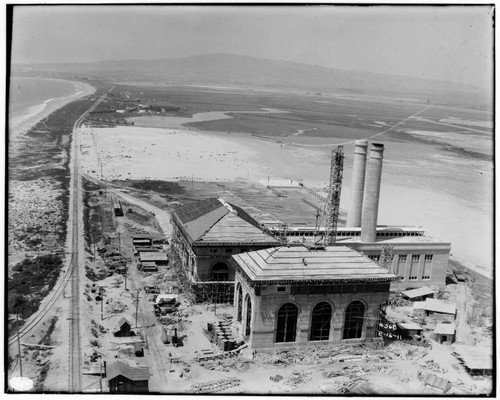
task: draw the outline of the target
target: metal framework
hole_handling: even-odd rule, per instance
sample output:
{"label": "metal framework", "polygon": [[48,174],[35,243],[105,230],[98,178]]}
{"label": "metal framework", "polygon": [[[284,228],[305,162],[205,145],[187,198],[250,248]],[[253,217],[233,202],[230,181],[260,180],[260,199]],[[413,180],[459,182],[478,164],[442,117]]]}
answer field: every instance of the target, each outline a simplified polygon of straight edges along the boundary
{"label": "metal framework", "polygon": [[340,211],[340,203],[342,183],[344,157],[343,150],[343,146],[339,145],[335,150],[332,150],[330,177],[329,188],[327,200],[325,206],[326,212],[323,213],[326,217],[325,233],[323,238],[326,245],[331,245],[335,243],[337,231],[339,211]]}
{"label": "metal framework", "polygon": [[393,258],[393,252],[394,246],[389,244],[383,244],[379,263],[380,266],[389,270],[389,272],[393,272],[392,264]]}

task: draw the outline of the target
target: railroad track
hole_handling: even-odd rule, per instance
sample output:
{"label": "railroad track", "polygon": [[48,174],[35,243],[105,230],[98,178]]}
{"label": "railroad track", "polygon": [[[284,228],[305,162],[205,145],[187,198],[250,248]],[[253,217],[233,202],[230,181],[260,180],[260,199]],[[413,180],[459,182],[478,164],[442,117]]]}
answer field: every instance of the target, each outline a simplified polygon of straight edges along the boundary
{"label": "railroad track", "polygon": [[27,335],[41,323],[56,304],[70,282],[71,295],[70,302],[70,330],[69,367],[68,371],[69,375],[69,392],[79,392],[81,387],[81,367],[79,321],[79,270],[78,266],[79,238],[80,234],[79,230],[78,211],[81,200],[79,196],[79,187],[81,187],[80,176],[78,172],[78,160],[77,156],[78,150],[77,130],[88,114],[105,98],[107,93],[105,93],[83,114],[75,122],[73,126],[73,160],[72,183],[70,187],[71,193],[70,211],[73,218],[70,235],[67,242],[71,244],[70,251],[66,254],[72,254],[70,264],[68,270],[64,273],[63,277],[56,285],[52,291],[50,296],[43,306],[34,314],[22,328],[8,339],[8,347],[12,346],[20,339]]}
{"label": "railroad track", "polygon": [[78,136],[78,130],[85,117],[105,98],[107,93],[105,93],[76,121],[73,127],[73,158],[72,181],[71,187],[72,193],[72,213],[73,217],[71,231],[71,250],[72,255],[71,264],[71,286],[70,309],[69,324],[68,375],[68,391],[75,393],[81,392],[82,385],[81,362],[80,308],[79,259],[79,238],[84,235],[79,222],[80,214],[79,210],[82,202],[81,193],[81,174],[79,173],[78,158],[79,145]]}
{"label": "railroad track", "polygon": [[[53,288],[52,293],[45,303],[28,321],[19,331],[19,338],[23,338],[33,330],[44,318],[57,302],[65,290],[67,285],[72,279],[73,267],[77,264],[73,263],[73,257],[69,269],[65,272],[62,280]],[[102,97],[75,122],[73,129],[75,132],[76,127],[80,125],[88,113],[91,111],[102,101],[103,97]],[[18,335],[17,332],[8,339],[8,345],[9,347],[17,342]]]}

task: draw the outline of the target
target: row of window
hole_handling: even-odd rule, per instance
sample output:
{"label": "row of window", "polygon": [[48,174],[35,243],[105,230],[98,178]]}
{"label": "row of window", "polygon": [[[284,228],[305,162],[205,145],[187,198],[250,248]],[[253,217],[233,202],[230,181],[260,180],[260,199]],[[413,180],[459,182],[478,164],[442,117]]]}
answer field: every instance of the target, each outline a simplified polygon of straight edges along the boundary
{"label": "row of window", "polygon": [[[408,279],[411,280],[430,280],[431,276],[432,268],[433,254],[428,254],[424,255],[424,262],[422,268],[420,268],[420,255],[411,255],[411,261],[409,266],[409,270]],[[400,276],[401,276],[404,281],[406,275],[407,255],[400,255],[399,254],[395,273]]]}
{"label": "row of window", "polygon": [[[296,342],[297,324],[299,315],[298,308],[294,303],[286,303],[280,307],[276,315],[276,331],[275,342]],[[320,302],[313,308],[309,336],[310,341],[328,340],[330,333],[332,313],[332,308],[330,304],[326,302]],[[362,302],[358,301],[352,301],[346,309],[345,316],[343,334],[343,339],[347,339],[360,338],[362,334],[365,308]],[[252,306],[250,298],[247,294],[245,299],[246,307],[246,313],[244,327],[244,331],[246,336],[250,335],[252,322],[251,318]],[[237,321],[243,322],[243,294],[241,286],[238,286],[237,313]]]}
{"label": "row of window", "polygon": [[[296,342],[298,314],[298,307],[292,303],[286,303],[279,308],[277,315],[277,325],[275,342]],[[332,312],[332,308],[330,304],[326,302],[320,302],[313,308],[309,336],[309,341],[313,341],[328,340],[330,335]],[[365,308],[362,302],[358,301],[353,301],[348,306],[345,313],[344,324],[342,339],[351,339],[360,338],[362,334]]]}
{"label": "row of window", "polygon": [[[419,270],[420,262],[420,255],[418,254],[411,255],[411,260],[409,274],[409,280],[416,280],[420,279],[425,280],[430,280],[432,267],[433,255],[431,254],[424,254],[424,260],[423,267],[421,271]],[[399,255],[397,259],[397,263],[394,272],[398,275],[404,280],[405,276],[407,259],[408,255]],[[380,255],[369,255],[368,257],[373,261],[378,263],[380,260]]]}
{"label": "row of window", "polygon": [[245,248],[241,248],[240,251],[235,250],[237,249],[229,248],[222,249],[214,248],[210,248],[210,253],[212,254],[225,253],[233,253],[233,251],[236,253],[243,253],[249,251]]}
{"label": "row of window", "polygon": [[[377,232],[377,237],[397,237],[422,236],[425,234],[421,231],[410,232],[400,231],[388,231],[386,232]],[[323,230],[318,231],[314,230],[308,230],[310,231],[303,230],[305,231],[286,231],[286,236],[293,237],[312,237],[324,234],[323,233]],[[354,237],[361,236],[361,231],[337,231],[337,237]],[[283,236],[283,231],[278,231],[274,229],[270,230],[277,236]]]}

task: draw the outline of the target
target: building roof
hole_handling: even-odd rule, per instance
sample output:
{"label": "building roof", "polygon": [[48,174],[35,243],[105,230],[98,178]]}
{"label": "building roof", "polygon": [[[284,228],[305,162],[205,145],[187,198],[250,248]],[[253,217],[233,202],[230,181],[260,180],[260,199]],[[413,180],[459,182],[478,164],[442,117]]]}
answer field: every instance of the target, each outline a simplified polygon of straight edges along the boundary
{"label": "building roof", "polygon": [[327,281],[356,280],[389,281],[398,279],[396,275],[390,273],[362,254],[345,246],[331,246],[320,249],[310,249],[304,246],[287,247],[283,246],[233,255],[232,259],[251,281]]}
{"label": "building roof", "polygon": [[133,367],[123,362],[119,361],[115,361],[114,363],[106,365],[106,379],[110,380],[120,375],[121,375],[133,381],[140,381],[149,380],[150,375],[149,368],[144,366],[138,367]]}
{"label": "building roof", "polygon": [[411,321],[409,322],[399,322],[398,321],[397,326],[404,330],[423,330],[423,329],[418,323]]}
{"label": "building roof", "polygon": [[167,254],[163,252],[139,252],[139,257],[140,261],[144,262],[151,261],[149,262],[160,261],[167,261],[168,259]]}
{"label": "building roof", "polygon": [[413,302],[413,308],[418,310],[419,309],[441,313],[447,314],[451,314],[456,315],[456,305],[453,303],[446,303],[440,300],[427,298],[424,302]]}
{"label": "building roof", "polygon": [[447,391],[451,386],[451,385],[450,381],[432,374],[427,374],[424,378],[424,384],[428,385],[435,388],[439,389],[443,391],[443,393]]}
{"label": "building roof", "polygon": [[455,324],[438,323],[434,331],[435,334],[446,335],[451,335],[455,334],[455,330],[456,328]]}
{"label": "building roof", "polygon": [[122,327],[125,323],[129,325],[130,327],[131,325],[126,318],[122,317],[118,322],[118,327]]}
{"label": "building roof", "polygon": [[425,286],[420,288],[408,290],[401,292],[404,296],[410,299],[419,297],[431,294],[435,294],[433,290]]}
{"label": "building roof", "polygon": [[492,348],[485,346],[454,345],[453,348],[454,352],[458,354],[458,358],[460,358],[469,369],[474,370],[491,370],[493,366]]}
{"label": "building roof", "polygon": [[186,233],[191,241],[200,244],[211,244],[220,245],[225,243],[277,245],[280,242],[272,236],[263,231],[263,228],[247,213],[239,207],[228,203],[221,199],[211,198],[185,206],[177,207],[174,211],[174,213],[182,224]]}
{"label": "building roof", "polygon": [[171,301],[172,300],[176,301],[177,297],[175,294],[159,294],[156,298],[155,304],[158,304],[163,300]]}

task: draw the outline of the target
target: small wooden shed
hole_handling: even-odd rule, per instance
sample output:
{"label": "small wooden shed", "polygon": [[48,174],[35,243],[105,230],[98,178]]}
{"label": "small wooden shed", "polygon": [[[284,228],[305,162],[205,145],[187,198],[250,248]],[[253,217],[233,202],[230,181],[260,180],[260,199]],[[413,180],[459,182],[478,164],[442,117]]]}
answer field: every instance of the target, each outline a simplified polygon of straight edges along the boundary
{"label": "small wooden shed", "polygon": [[149,380],[150,376],[149,367],[133,367],[121,361],[117,361],[106,366],[106,378],[108,379],[109,389],[110,393],[145,393],[149,392]]}

